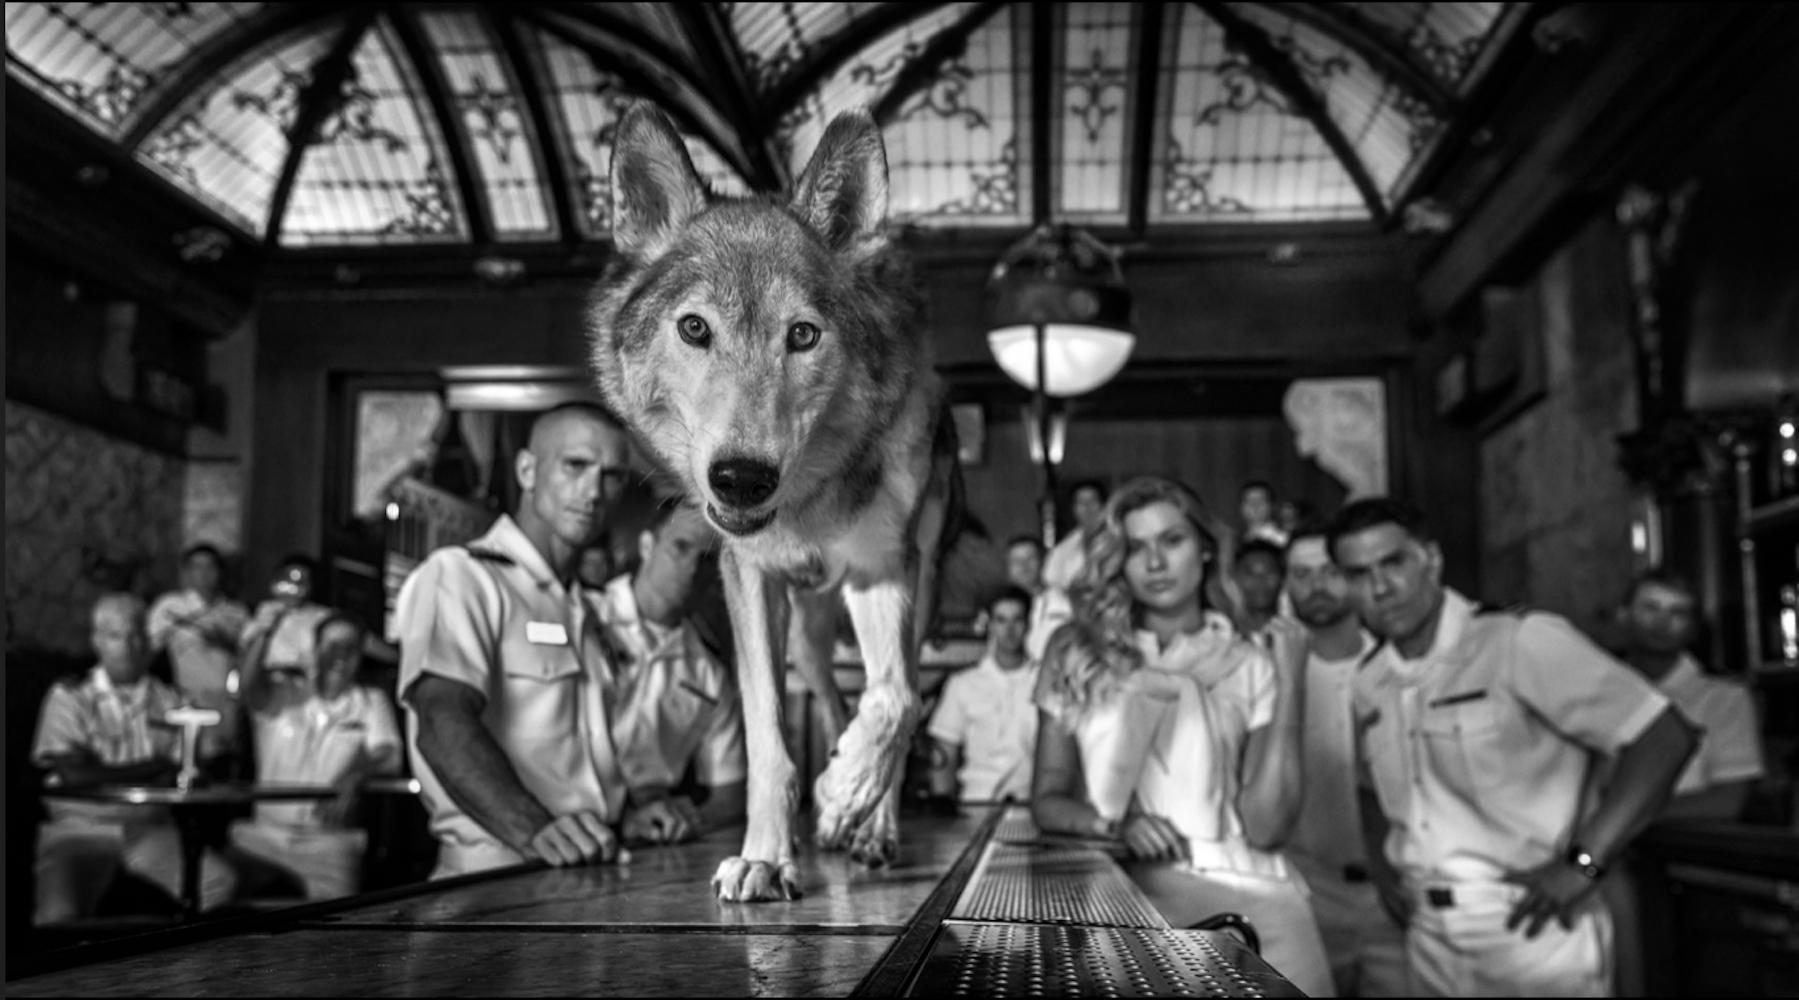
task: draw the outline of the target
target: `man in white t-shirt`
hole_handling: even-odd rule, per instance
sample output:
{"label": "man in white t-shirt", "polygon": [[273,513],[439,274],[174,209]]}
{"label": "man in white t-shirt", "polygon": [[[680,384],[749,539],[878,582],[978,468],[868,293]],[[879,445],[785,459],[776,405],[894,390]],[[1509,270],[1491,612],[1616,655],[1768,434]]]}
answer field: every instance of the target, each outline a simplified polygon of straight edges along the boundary
{"label": "man in white t-shirt", "polygon": [[1025,641],[1031,598],[1022,588],[1008,587],[988,603],[988,651],[977,664],[948,677],[926,730],[933,743],[932,793],[966,802],[1027,801],[1030,797],[1038,715],[1032,698],[1039,666],[1026,652]]}
{"label": "man in white t-shirt", "polygon": [[362,625],[329,610],[303,641],[287,637],[300,668],[272,664],[259,648],[275,640],[271,630],[254,638],[243,669],[243,699],[250,714],[259,783],[332,786],[337,796],[320,802],[258,802],[254,819],[233,823],[230,832],[234,849],[300,881],[308,900],[330,899],[359,892],[368,833],[353,823],[362,781],[369,777],[399,773],[401,762],[401,741],[395,708],[381,689],[356,683],[365,635]]}
{"label": "man in white t-shirt", "polygon": [[1085,565],[1085,542],[1102,526],[1108,490],[1102,481],[1090,479],[1075,483],[1070,489],[1070,503],[1074,521],[1074,528],[1055,545],[1046,558],[1043,567],[1043,581],[1047,588],[1066,591],[1073,586]]}
{"label": "man in white t-shirt", "polygon": [[1753,696],[1740,684],[1708,674],[1688,650],[1696,629],[1696,598],[1691,584],[1675,573],[1655,568],[1640,575],[1630,586],[1622,609],[1625,661],[1659,689],[1703,734],[1699,749],[1680,775],[1671,801],[1660,817],[1736,820],[1753,785],[1766,772]]}
{"label": "man in white t-shirt", "polygon": [[1406,989],[1404,929],[1384,911],[1371,877],[1360,825],[1351,698],[1357,669],[1374,644],[1350,605],[1347,585],[1328,554],[1322,524],[1297,525],[1284,553],[1284,587],[1295,617],[1306,627],[1309,639],[1301,738],[1305,792],[1297,822],[1286,852],[1307,881],[1338,997],[1399,995]]}
{"label": "man in white t-shirt", "polygon": [[[634,813],[621,830],[627,842],[674,843],[741,821],[745,815],[747,768],[741,701],[730,670],[707,648],[690,615],[701,558],[715,545],[715,534],[697,507],[651,498],[644,504],[620,503],[611,531],[635,542],[633,569],[610,580],[599,601],[598,618],[613,650],[606,699],[609,721],[632,804],[662,802],[666,810]],[[634,519],[629,508],[643,507]]]}

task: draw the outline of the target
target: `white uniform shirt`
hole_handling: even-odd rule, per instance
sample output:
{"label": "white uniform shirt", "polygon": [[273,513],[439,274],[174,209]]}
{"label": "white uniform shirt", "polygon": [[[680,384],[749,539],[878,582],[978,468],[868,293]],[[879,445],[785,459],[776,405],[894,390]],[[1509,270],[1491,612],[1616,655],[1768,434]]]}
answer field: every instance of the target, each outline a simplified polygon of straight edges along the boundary
{"label": "white uniform shirt", "polygon": [[[1121,691],[1083,712],[1073,727],[1091,802],[1103,799],[1101,765],[1127,732],[1142,731],[1152,741],[1134,791],[1141,810],[1168,818],[1188,839],[1192,867],[1284,878],[1289,874],[1283,858],[1249,845],[1236,804],[1240,783],[1239,764],[1248,734],[1272,722],[1277,693],[1273,663],[1266,651],[1239,637],[1226,617],[1208,612],[1204,628],[1178,637],[1162,651],[1153,632],[1139,631],[1135,637],[1146,664],[1125,679]],[[1144,715],[1142,694],[1159,691],[1173,703],[1161,721]]]}
{"label": "white uniform shirt", "polygon": [[237,640],[250,620],[247,609],[238,602],[219,595],[208,603],[196,591],[184,590],[165,593],[152,604],[147,612],[146,627],[152,649],[167,649],[177,688],[190,695],[225,692],[228,675],[236,662]]}
{"label": "white uniform shirt", "polygon": [[[375,688],[352,684],[336,698],[328,701],[316,694],[273,711],[253,713],[254,734],[259,780],[266,783],[329,785],[338,780],[362,755],[373,756],[384,748],[400,746],[394,710],[385,693]],[[257,803],[257,821],[292,827],[318,827],[314,802],[269,802]]]}
{"label": "white uniform shirt", "polygon": [[1366,860],[1359,817],[1352,707],[1353,682],[1362,661],[1374,643],[1371,636],[1362,632],[1360,650],[1346,659],[1327,660],[1310,653],[1305,668],[1305,694],[1301,736],[1305,795],[1289,847],[1327,872],[1340,875],[1348,865],[1364,865]]}
{"label": "white uniform shirt", "polygon": [[1585,638],[1563,618],[1549,614],[1482,614],[1462,594],[1447,590],[1433,645],[1419,660],[1404,660],[1389,644],[1375,653],[1355,677],[1355,722],[1372,782],[1390,826],[1385,852],[1413,888],[1434,881],[1497,882],[1505,873],[1538,866],[1565,851],[1584,806],[1595,753],[1613,756],[1640,736],[1669,704],[1644,679]]}
{"label": "white uniform shirt", "polygon": [[1703,731],[1698,749],[1679,777],[1673,793],[1679,795],[1700,792],[1713,785],[1759,778],[1765,773],[1759,726],[1751,694],[1741,686],[1726,679],[1707,676],[1691,656],[1683,653],[1673,669],[1656,683],[1658,688],[1686,717]]}
{"label": "white uniform shirt", "polygon": [[928,723],[927,734],[937,741],[962,748],[962,764],[957,774],[961,800],[971,802],[998,801],[1009,797],[1022,802],[1030,799],[1037,726],[1037,710],[1032,697],[1039,673],[1038,664],[1032,660],[1011,671],[1001,667],[989,652],[974,666],[954,673],[945,680],[941,697]]}
{"label": "white uniform shirt", "polygon": [[418,720],[409,696],[413,685],[426,673],[467,684],[486,697],[483,722],[527,789],[554,816],[589,810],[611,823],[621,820],[626,787],[607,724],[604,690],[608,672],[604,640],[576,581],[565,589],[537,550],[509,516],[502,516],[484,536],[468,546],[434,551],[405,581],[397,602],[397,624],[401,642],[400,695],[406,707],[410,756],[440,847],[437,874],[448,875],[517,863],[522,859],[453,803],[417,746]]}
{"label": "white uniform shirt", "polygon": [[1057,628],[1072,619],[1073,613],[1071,601],[1066,591],[1056,587],[1046,587],[1033,598],[1028,617],[1025,647],[1027,656],[1034,662],[1041,663],[1049,640]]}
{"label": "white uniform shirt", "polygon": [[608,584],[598,602],[598,615],[614,645],[616,664],[607,701],[612,730],[628,785],[634,789],[653,787],[671,788],[680,783],[691,761],[699,784],[714,787],[745,780],[747,772],[741,701],[730,673],[707,649],[690,621],[669,628],[641,618],[629,575],[620,575]]}
{"label": "white uniform shirt", "polygon": [[[165,714],[182,703],[177,690],[154,677],[145,676],[136,683],[121,687],[113,684],[103,667],[95,666],[77,684],[57,683],[46,695],[40,712],[31,752],[33,763],[45,768],[52,756],[81,751],[91,752],[101,764],[112,766],[137,763],[155,758],[180,759],[180,731],[160,722]],[[45,805],[52,820],[83,820],[95,822],[142,821],[162,818],[167,812],[159,807],[108,804],[51,799]],[[54,772],[46,780],[50,786],[59,783]]]}

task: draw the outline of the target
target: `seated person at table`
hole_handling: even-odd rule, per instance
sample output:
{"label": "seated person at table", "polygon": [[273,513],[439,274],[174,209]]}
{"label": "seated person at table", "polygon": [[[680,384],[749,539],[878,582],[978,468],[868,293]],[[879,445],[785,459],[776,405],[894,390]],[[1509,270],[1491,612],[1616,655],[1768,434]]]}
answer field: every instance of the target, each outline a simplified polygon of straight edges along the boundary
{"label": "seated person at table", "polygon": [[975,665],[949,676],[926,728],[933,744],[932,793],[966,802],[1027,801],[1030,794],[1038,719],[1033,696],[1039,668],[1024,649],[1032,596],[1020,587],[1010,586],[987,603],[988,648],[985,656]]}
{"label": "seated person at table", "polygon": [[220,710],[225,716],[214,734],[221,747],[236,748],[238,739],[237,720],[231,709],[230,678],[237,664],[240,635],[250,618],[243,604],[223,594],[223,557],[213,545],[202,543],[187,548],[181,558],[181,588],[161,595],[148,607],[147,632],[152,653],[166,653],[175,687],[191,704]]}
{"label": "seated person at table", "polygon": [[264,668],[261,646],[271,641],[267,631],[252,644],[243,675],[244,702],[250,713],[259,783],[331,786],[337,795],[321,801],[268,801],[256,803],[255,819],[234,822],[229,833],[234,849],[264,864],[239,866],[264,878],[270,868],[300,881],[307,899],[330,899],[359,892],[367,832],[352,825],[360,787],[365,778],[399,772],[401,747],[395,711],[384,691],[355,683],[364,641],[364,628],[349,618],[332,612],[319,623],[305,646],[297,651],[302,668]]}
{"label": "seated person at table", "polygon": [[[598,613],[612,651],[613,675],[606,702],[632,805],[665,802],[666,810],[633,813],[621,829],[627,841],[675,843],[744,819],[746,796],[746,756],[741,704],[732,676],[703,640],[692,619],[697,571],[715,536],[698,509],[674,499],[658,499],[642,486],[620,502],[611,531],[636,543],[624,562],[636,565],[612,579],[598,599]],[[700,795],[697,805],[688,790]],[[691,786],[683,784],[691,770]]]}
{"label": "seated person at table", "polygon": [[1172,863],[1180,893],[1154,897],[1172,924],[1183,927],[1225,911],[1241,914],[1255,927],[1268,964],[1310,996],[1331,995],[1330,968],[1302,879],[1278,852],[1295,825],[1303,792],[1299,734],[1307,644],[1300,625],[1279,617],[1268,623],[1269,649],[1240,636],[1227,618],[1205,607],[1203,583],[1223,529],[1188,488],[1165,479],[1144,476],[1122,485],[1104,509],[1073,591],[1075,617],[1051,638],[1037,688],[1040,716],[1032,817],[1045,832],[1117,839],[1134,859]]}
{"label": "seated person at table", "polygon": [[296,552],[283,558],[271,583],[268,597],[259,603],[253,616],[240,633],[239,644],[243,659],[247,659],[256,643],[266,635],[268,640],[259,648],[263,667],[270,670],[297,670],[309,672],[314,633],[330,609],[311,600],[316,564],[311,557]]}
{"label": "seated person at table", "polygon": [[[144,602],[129,593],[109,593],[99,598],[93,607],[91,640],[100,662],[77,682],[58,683],[46,695],[39,717],[32,753],[33,763],[48,770],[47,786],[110,784],[172,785],[179,768],[180,732],[160,720],[181,701],[174,688],[148,675],[149,652]],[[49,819],[40,827],[36,865],[36,923],[45,925],[90,916],[121,866],[178,897],[181,877],[180,841],[166,807],[51,799],[46,802]],[[235,888],[236,874],[222,858],[208,850],[203,856],[200,878],[201,906],[206,910],[228,900]],[[217,747],[213,731],[205,730],[199,738],[203,756]]]}

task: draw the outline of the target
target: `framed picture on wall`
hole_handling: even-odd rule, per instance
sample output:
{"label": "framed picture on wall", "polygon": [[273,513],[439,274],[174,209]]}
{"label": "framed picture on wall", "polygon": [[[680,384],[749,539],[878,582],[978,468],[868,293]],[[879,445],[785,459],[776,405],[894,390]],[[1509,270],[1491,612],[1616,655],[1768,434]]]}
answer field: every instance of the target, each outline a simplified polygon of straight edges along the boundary
{"label": "framed picture on wall", "polygon": [[979,466],[984,462],[985,442],[985,426],[984,409],[980,403],[952,405],[952,415],[958,436],[958,459],[963,466]]}

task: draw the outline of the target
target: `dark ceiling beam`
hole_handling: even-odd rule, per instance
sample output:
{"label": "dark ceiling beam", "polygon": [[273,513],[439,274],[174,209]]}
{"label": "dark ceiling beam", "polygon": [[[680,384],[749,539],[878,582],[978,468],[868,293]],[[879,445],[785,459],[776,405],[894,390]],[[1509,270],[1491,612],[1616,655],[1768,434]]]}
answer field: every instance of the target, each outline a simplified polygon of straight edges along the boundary
{"label": "dark ceiling beam", "polygon": [[854,21],[840,33],[817,48],[808,51],[794,69],[775,85],[762,103],[768,126],[772,128],[816,86],[869,45],[889,32],[924,17],[945,4],[936,2],[893,2],[883,4],[877,9]]}
{"label": "dark ceiling beam", "polygon": [[423,29],[414,20],[410,5],[396,3],[385,5],[406,56],[413,64],[423,87],[425,99],[444,131],[444,139],[456,187],[462,201],[472,243],[480,247],[494,240],[491,211],[471,147],[472,138],[439,61],[423,36]]}
{"label": "dark ceiling beam", "polygon": [[1156,129],[1164,27],[1166,20],[1166,4],[1161,0],[1134,5],[1139,21],[1132,57],[1135,61],[1136,85],[1134,112],[1127,163],[1128,174],[1126,195],[1127,227],[1135,241],[1146,236],[1148,221],[1149,178],[1155,154],[1154,142]]}
{"label": "dark ceiling beam", "polygon": [[271,248],[277,245],[281,223],[285,215],[296,177],[314,135],[327,116],[341,105],[342,86],[352,74],[354,50],[373,23],[379,11],[371,5],[358,8],[347,20],[339,37],[328,52],[310,70],[310,81],[300,96],[295,118],[288,134],[288,149],[272,195],[263,240]]}
{"label": "dark ceiling beam", "polygon": [[129,116],[118,140],[125,149],[135,149],[182,104],[211,84],[240,57],[285,34],[316,23],[339,18],[359,5],[346,3],[263,3],[254,15],[220,31],[189,51],[167,76],[162,77]]}
{"label": "dark ceiling beam", "polygon": [[572,160],[575,151],[562,148],[566,138],[555,125],[546,97],[549,92],[549,82],[539,78],[535,62],[528,55],[522,35],[515,20],[509,16],[496,16],[492,8],[484,5],[479,14],[498,40],[512,69],[536,141],[531,143],[532,151],[541,153],[539,163],[547,193],[551,201],[561,242],[571,245],[579,241],[582,231],[576,205],[577,196],[566,168],[565,154]]}
{"label": "dark ceiling beam", "polygon": [[739,48],[719,5],[711,3],[685,3],[674,6],[675,16],[684,27],[702,62],[714,66],[706,90],[707,96],[728,118],[738,124],[741,145],[753,169],[749,179],[753,189],[765,192],[786,192],[792,188],[793,175],[774,139],[773,128],[776,118],[762,115],[757,107],[743,52]]}
{"label": "dark ceiling beam", "polygon": [[[659,74],[687,85],[703,98],[707,99],[701,83],[678,64],[666,65],[660,62],[661,56],[647,49],[640,50],[628,38],[616,37],[588,10],[568,5],[548,9],[532,6],[516,8],[524,19],[588,54],[598,67],[623,79],[636,93],[655,102],[684,131],[704,138],[747,181],[754,180],[755,168],[743,145],[742,136],[719,128],[728,121],[714,106],[704,109],[713,112],[710,118],[663,80]],[[667,47],[658,41],[653,49],[667,53]],[[644,59],[646,52],[657,57],[655,63]]]}
{"label": "dark ceiling beam", "polygon": [[1263,70],[1301,113],[1310,120],[1341,163],[1362,196],[1377,224],[1384,225],[1388,214],[1379,188],[1354,148],[1330,114],[1323,98],[1309,85],[1291,57],[1276,47],[1267,33],[1218,0],[1193,0],[1193,4],[1222,27],[1229,42]]}
{"label": "dark ceiling beam", "polygon": [[1381,74],[1400,83],[1414,96],[1426,102],[1440,118],[1447,119],[1454,114],[1455,99],[1449,90],[1399,41],[1383,34],[1366,18],[1347,5],[1328,3],[1264,2],[1260,6],[1289,17],[1335,39],[1366,60]]}
{"label": "dark ceiling beam", "polygon": [[908,99],[933,81],[946,62],[965,54],[967,40],[994,16],[1010,4],[1005,0],[991,0],[977,5],[959,20],[931,39],[908,64],[895,75],[888,89],[873,103],[872,114],[878,124],[884,126],[890,122]]}
{"label": "dark ceiling beam", "polygon": [[1052,131],[1051,124],[1058,112],[1054,82],[1055,4],[1049,0],[1032,0],[1030,16],[1030,110],[1032,122],[1030,160],[1032,187],[1031,222],[1033,226],[1050,221],[1053,203],[1051,188]]}

